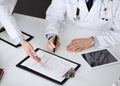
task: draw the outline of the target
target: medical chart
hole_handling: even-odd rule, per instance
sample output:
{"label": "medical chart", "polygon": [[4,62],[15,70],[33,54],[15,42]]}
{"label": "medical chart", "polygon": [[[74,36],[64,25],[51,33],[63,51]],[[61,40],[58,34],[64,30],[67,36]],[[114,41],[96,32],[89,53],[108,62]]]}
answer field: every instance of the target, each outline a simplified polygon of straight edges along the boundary
{"label": "medical chart", "polygon": [[40,73],[58,81],[60,81],[64,80],[65,77],[62,76],[71,68],[75,69],[78,65],[69,61],[66,60],[58,57],[52,54],[44,52],[44,51],[39,50],[37,53],[42,60],[40,61],[42,62],[36,62],[34,61],[30,58],[29,58],[21,64],[21,65],[31,69]]}

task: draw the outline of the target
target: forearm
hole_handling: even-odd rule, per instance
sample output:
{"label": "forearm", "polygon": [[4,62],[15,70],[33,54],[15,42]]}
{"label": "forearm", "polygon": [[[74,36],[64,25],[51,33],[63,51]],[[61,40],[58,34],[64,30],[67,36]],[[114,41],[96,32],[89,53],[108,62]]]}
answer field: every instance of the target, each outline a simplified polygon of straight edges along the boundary
{"label": "forearm", "polygon": [[2,16],[4,15],[0,16],[0,20],[2,24],[5,28],[11,39],[15,41],[15,42],[19,42],[25,38],[23,37],[21,31],[19,30],[15,20],[12,16],[8,15],[6,15]]}
{"label": "forearm", "polygon": [[94,37],[96,37],[99,43],[99,47],[104,47],[109,46],[113,45],[112,46],[117,44],[120,43],[120,31],[110,31],[108,32],[103,32],[100,34],[98,34]]}
{"label": "forearm", "polygon": [[63,22],[65,15],[66,9],[65,5],[64,0],[53,0],[51,4],[48,8],[46,14],[46,24],[47,28],[46,26],[46,32],[45,30],[46,34],[50,34],[53,33],[57,35],[59,35],[59,30],[62,22]]}
{"label": "forearm", "polygon": [[48,17],[46,19],[46,23],[45,34],[54,34],[59,35],[59,31],[61,23],[56,19]]}

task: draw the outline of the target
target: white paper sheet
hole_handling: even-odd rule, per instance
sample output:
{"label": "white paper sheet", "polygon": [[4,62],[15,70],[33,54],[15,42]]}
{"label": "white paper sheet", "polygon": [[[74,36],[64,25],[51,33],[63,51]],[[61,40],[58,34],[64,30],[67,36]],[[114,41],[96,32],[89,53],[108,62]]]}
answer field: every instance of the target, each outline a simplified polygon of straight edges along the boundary
{"label": "white paper sheet", "polygon": [[27,67],[42,74],[58,81],[60,81],[64,80],[65,77],[62,76],[71,68],[75,69],[77,66],[77,64],[70,62],[64,59],[58,57],[54,55],[47,53],[43,51],[39,50],[38,53],[39,56],[41,57],[42,61],[38,63],[34,61],[30,58],[26,60],[26,61],[21,64],[22,65]]}

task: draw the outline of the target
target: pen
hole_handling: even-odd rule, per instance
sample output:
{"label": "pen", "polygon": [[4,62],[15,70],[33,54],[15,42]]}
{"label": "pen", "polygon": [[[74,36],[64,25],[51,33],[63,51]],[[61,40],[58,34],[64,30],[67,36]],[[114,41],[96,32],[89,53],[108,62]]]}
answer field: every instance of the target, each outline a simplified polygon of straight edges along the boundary
{"label": "pen", "polygon": [[[57,36],[55,36],[54,43],[55,47],[57,43]],[[55,52],[55,48],[54,47],[53,52]]]}
{"label": "pen", "polygon": [[77,8],[76,15],[77,16],[79,16],[80,10],[81,9]]}
{"label": "pen", "polygon": [[80,10],[77,6],[76,15],[76,19],[80,20],[80,15],[79,17],[80,11]]}

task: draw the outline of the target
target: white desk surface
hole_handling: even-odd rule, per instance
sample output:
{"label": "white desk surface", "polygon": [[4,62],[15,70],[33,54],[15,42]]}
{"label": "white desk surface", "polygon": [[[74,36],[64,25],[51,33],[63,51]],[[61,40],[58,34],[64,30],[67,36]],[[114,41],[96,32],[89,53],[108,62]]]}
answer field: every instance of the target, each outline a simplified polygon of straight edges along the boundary
{"label": "white desk surface", "polygon": [[[91,70],[84,65],[80,58],[82,58],[80,55],[79,57],[77,53],[71,53],[66,51],[66,45],[74,38],[81,37],[85,37],[95,33],[97,33],[93,30],[85,30],[81,29],[81,30],[76,27],[65,25],[64,24],[60,31],[61,36],[60,37],[61,41],[61,45],[59,49],[56,52],[56,54],[81,64],[82,65],[78,70],[76,73],[75,77],[68,80],[63,86],[112,86],[112,83],[117,80],[120,75],[120,64],[117,64],[92,70]],[[48,80],[33,74],[21,69],[16,67],[15,65],[19,62],[26,57],[26,55],[22,47],[16,48],[13,47],[1,41],[0,42],[0,65],[3,69],[4,68],[5,73],[1,81],[0,82],[0,86],[61,86]],[[14,14],[15,17],[21,30],[30,34],[34,36],[34,37],[30,42],[34,47],[35,48],[41,48],[46,50],[46,39],[44,35],[45,21],[45,20],[37,18],[27,16],[18,14]],[[120,58],[120,53],[119,48],[120,50],[120,45],[118,45],[111,48],[110,49],[111,51],[115,53],[116,56]],[[92,50],[96,50],[96,48],[92,48],[81,52],[79,53],[88,52]]]}

